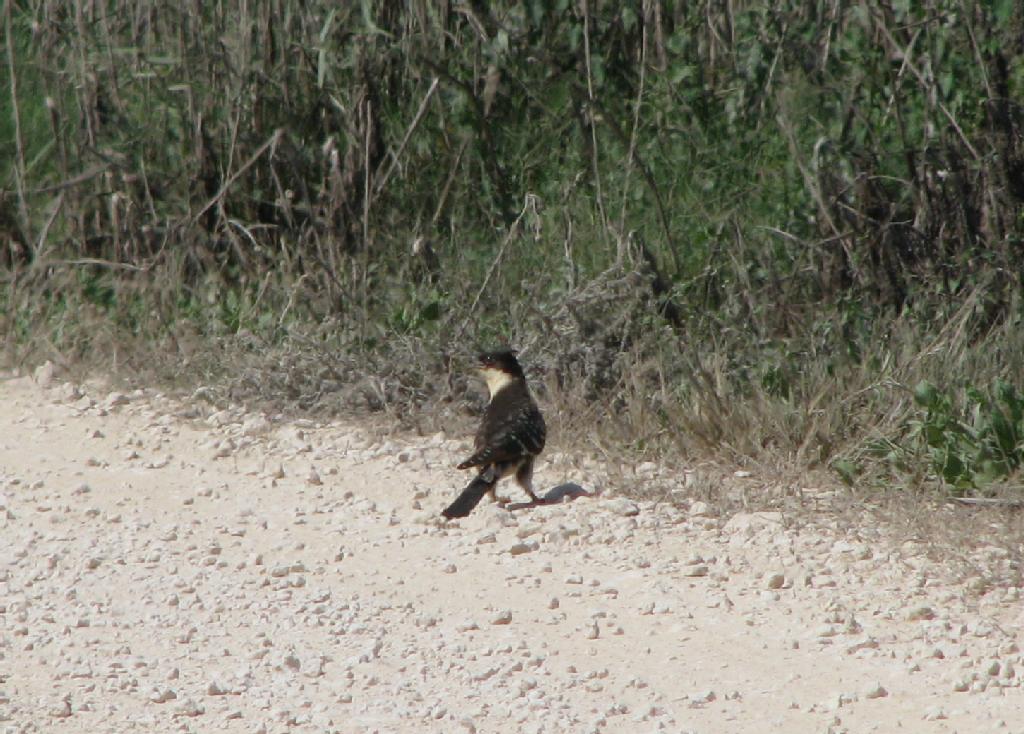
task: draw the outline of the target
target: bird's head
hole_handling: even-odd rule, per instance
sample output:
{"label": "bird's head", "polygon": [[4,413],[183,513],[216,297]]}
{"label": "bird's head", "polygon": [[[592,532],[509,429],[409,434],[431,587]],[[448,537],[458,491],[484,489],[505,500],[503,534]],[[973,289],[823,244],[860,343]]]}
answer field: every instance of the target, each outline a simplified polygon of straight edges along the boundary
{"label": "bird's head", "polygon": [[486,382],[491,398],[504,387],[514,381],[524,379],[524,373],[516,358],[515,350],[508,349],[501,349],[493,351],[485,352],[478,355],[478,370]]}

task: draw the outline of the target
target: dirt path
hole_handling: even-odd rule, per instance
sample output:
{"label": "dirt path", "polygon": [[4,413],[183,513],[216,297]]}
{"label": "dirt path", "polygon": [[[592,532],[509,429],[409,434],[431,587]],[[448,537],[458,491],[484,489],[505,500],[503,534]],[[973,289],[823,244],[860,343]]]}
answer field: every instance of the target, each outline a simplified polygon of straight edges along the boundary
{"label": "dirt path", "polygon": [[[21,732],[787,732],[937,732],[1024,731],[1022,616],[1019,589],[979,591],[956,585],[907,547],[893,548],[791,527],[772,512],[716,518],[700,502],[685,510],[602,496],[511,512],[487,504],[458,525],[435,519],[464,478],[451,468],[468,444],[439,436],[376,444],[348,425],[280,422],[266,416],[182,406],[149,391],[124,395],[52,382],[25,378],[0,381],[0,731]],[[575,482],[590,490],[601,485],[599,472],[581,473],[553,452],[538,464],[537,487]]]}

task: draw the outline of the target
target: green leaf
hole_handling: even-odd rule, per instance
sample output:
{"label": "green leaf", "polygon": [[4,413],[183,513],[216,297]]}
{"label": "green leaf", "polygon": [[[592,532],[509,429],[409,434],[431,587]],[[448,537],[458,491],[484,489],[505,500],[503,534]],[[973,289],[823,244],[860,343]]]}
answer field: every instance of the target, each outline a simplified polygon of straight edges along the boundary
{"label": "green leaf", "polygon": [[947,483],[956,485],[960,479],[964,477],[966,468],[962,459],[956,454],[951,452],[947,452],[941,470],[942,477]]}
{"label": "green leaf", "polygon": [[419,314],[419,318],[424,321],[435,321],[439,319],[441,312],[441,306],[439,300],[435,300],[423,307]]}
{"label": "green leaf", "polygon": [[926,380],[922,380],[915,388],[914,393],[915,402],[922,407],[929,408],[933,407],[937,401],[939,393],[936,387],[931,383]]}
{"label": "green leaf", "polygon": [[847,459],[840,459],[832,463],[833,468],[837,473],[842,481],[846,484],[852,486],[859,471],[855,463]]}
{"label": "green leaf", "polygon": [[1013,14],[1014,4],[1019,0],[994,0],[992,7],[993,15],[996,21],[996,24],[1001,26],[1011,19]]}

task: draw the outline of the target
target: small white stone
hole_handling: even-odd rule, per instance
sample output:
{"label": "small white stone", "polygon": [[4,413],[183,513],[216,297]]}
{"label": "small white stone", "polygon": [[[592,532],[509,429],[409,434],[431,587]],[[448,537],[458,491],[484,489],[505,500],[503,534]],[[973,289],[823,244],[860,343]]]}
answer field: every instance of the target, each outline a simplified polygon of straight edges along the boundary
{"label": "small white stone", "polygon": [[78,400],[82,395],[80,389],[75,385],[71,383],[63,383],[56,391],[55,390],[57,401],[69,403]]}
{"label": "small white stone", "polygon": [[705,501],[696,501],[689,507],[689,515],[692,517],[702,517],[710,514],[710,507]]}
{"label": "small white stone", "polygon": [[129,398],[122,393],[114,391],[109,393],[104,400],[103,404],[107,409],[126,404],[129,402]]}
{"label": "small white stone", "polygon": [[[313,654],[304,657],[301,663],[301,669],[302,675],[308,678],[317,678],[323,676],[324,672],[325,656],[318,654]],[[382,645],[378,640],[372,649],[374,659],[378,656]]]}
{"label": "small white stone", "polygon": [[67,718],[72,715],[71,700],[70,694],[66,694],[60,701],[54,703],[50,708],[49,712],[52,717],[57,718]]}
{"label": "small white stone", "polygon": [[866,699],[873,699],[888,697],[888,691],[883,687],[881,683],[875,683],[874,685],[870,686],[864,694]]}
{"label": "small white stone", "polygon": [[511,623],[512,619],[512,614],[511,610],[505,609],[501,610],[491,617],[490,622],[493,625],[507,625]]}
{"label": "small white stone", "polygon": [[690,704],[692,706],[702,706],[708,703],[715,701],[717,697],[713,690],[709,690],[689,696]]}
{"label": "small white stone", "polygon": [[48,360],[34,370],[34,379],[39,387],[45,389],[50,387],[53,381],[55,370],[55,365]]}
{"label": "small white stone", "polygon": [[633,517],[638,515],[640,511],[639,506],[634,502],[626,498],[620,498],[609,499],[605,504],[608,510],[617,515],[624,517]]}
{"label": "small white stone", "polygon": [[514,556],[522,555],[537,550],[540,544],[536,541],[529,541],[527,542],[519,542],[512,545],[509,549],[509,553]]}
{"label": "small white stone", "polygon": [[202,705],[197,703],[194,699],[187,698],[176,707],[174,716],[195,717],[199,716],[205,713],[205,709]]}
{"label": "small white stone", "polygon": [[271,427],[270,423],[262,414],[248,417],[242,424],[241,431],[245,435],[250,437],[260,435],[269,431]]}
{"label": "small white stone", "polygon": [[149,697],[150,702],[161,704],[177,698],[177,693],[173,690],[168,688],[162,690],[154,688]]}

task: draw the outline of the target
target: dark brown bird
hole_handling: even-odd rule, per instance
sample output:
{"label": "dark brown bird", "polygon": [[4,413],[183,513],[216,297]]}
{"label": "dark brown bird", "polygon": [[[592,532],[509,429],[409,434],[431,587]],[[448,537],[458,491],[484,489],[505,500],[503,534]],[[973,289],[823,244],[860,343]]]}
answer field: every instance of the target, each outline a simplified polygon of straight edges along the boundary
{"label": "dark brown bird", "polygon": [[540,501],[532,488],[532,476],[535,457],[544,449],[546,435],[546,426],[542,415],[530,392],[524,373],[513,350],[504,349],[480,354],[478,369],[488,385],[490,400],[475,438],[474,453],[458,465],[458,469],[479,468],[479,473],[452,504],[443,511],[442,515],[448,519],[466,517],[487,493],[495,499],[495,488],[499,480],[514,474],[517,482],[535,503]]}

